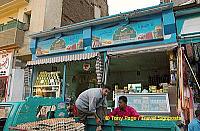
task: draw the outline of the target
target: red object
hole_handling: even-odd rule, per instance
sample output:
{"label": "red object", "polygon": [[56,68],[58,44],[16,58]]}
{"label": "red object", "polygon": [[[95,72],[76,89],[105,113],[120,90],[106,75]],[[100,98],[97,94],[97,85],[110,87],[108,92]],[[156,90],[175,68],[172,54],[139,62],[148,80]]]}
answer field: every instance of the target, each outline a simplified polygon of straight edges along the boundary
{"label": "red object", "polygon": [[153,39],[153,35],[152,32],[150,32],[146,34],[146,40],[150,40]]}
{"label": "red object", "polygon": [[109,115],[111,117],[112,116],[125,117],[125,116],[130,117],[139,117],[140,115],[133,107],[127,106],[126,107],[124,111],[120,110],[120,108],[118,107],[113,110]]}
{"label": "red object", "polygon": [[73,112],[74,116],[78,116],[79,115],[78,110],[78,109],[74,103],[73,110]]}

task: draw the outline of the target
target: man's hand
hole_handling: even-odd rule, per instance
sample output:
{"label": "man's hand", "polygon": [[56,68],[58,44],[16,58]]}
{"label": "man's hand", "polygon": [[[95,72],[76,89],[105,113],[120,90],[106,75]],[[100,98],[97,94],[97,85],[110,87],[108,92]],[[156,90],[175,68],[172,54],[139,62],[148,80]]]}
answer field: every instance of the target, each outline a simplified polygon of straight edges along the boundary
{"label": "man's hand", "polygon": [[98,118],[96,118],[96,123],[99,124],[100,124],[101,120]]}

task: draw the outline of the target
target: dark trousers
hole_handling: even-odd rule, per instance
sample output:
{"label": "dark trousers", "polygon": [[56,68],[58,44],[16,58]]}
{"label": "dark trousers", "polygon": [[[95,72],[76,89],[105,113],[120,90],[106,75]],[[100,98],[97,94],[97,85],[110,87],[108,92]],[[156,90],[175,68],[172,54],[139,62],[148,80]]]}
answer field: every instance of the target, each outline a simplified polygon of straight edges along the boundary
{"label": "dark trousers", "polygon": [[[103,107],[100,107],[96,109],[96,113],[99,118],[101,121],[101,122],[97,124],[99,125],[103,124],[103,121],[105,117],[107,114],[107,108]],[[80,122],[84,123],[85,125],[88,116],[93,116],[93,113],[89,112],[85,112],[78,109],[78,113],[80,118]]]}

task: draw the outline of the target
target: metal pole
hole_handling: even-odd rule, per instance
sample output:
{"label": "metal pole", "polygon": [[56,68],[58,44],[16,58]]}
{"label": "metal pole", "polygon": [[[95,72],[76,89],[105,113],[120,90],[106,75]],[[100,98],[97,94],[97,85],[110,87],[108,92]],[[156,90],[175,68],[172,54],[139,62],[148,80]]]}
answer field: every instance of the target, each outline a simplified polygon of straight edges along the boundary
{"label": "metal pole", "polygon": [[200,89],[200,87],[195,75],[191,67],[187,58],[185,54],[183,53],[187,63],[190,69],[195,80],[199,89]]}
{"label": "metal pole", "polygon": [[63,79],[62,92],[62,97],[61,95],[63,102],[65,101],[66,87],[65,88],[66,82],[66,73],[67,67],[67,63],[64,63],[64,68],[63,72],[64,70],[63,75]]}
{"label": "metal pole", "polygon": [[29,86],[30,84],[30,90],[31,88],[30,93],[29,95],[30,97],[33,96],[33,80],[35,68],[33,65],[32,70],[30,82]]}

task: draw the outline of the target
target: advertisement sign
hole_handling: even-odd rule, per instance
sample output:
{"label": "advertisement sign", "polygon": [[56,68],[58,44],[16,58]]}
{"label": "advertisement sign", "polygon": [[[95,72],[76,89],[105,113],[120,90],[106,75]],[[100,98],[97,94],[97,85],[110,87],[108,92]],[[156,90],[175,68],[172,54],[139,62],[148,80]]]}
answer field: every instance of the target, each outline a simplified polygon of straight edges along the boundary
{"label": "advertisement sign", "polygon": [[116,26],[103,29],[95,30],[92,31],[92,47],[95,48],[107,46],[115,45],[123,43],[132,42],[142,41],[149,40],[158,39],[162,39],[163,37],[163,28],[162,23],[160,18],[156,18],[156,19],[149,20],[137,22],[133,22],[129,24],[121,26]]}
{"label": "advertisement sign", "polygon": [[44,55],[54,53],[69,51],[79,50],[83,49],[83,35],[81,34],[73,34],[75,35],[70,35],[59,38],[58,39],[54,38],[55,39],[50,39],[38,42],[36,51],[36,55]]}
{"label": "advertisement sign", "polygon": [[4,53],[0,53],[0,77],[2,77],[9,76],[10,72],[11,67],[12,69],[12,59],[13,53],[6,52]]}

